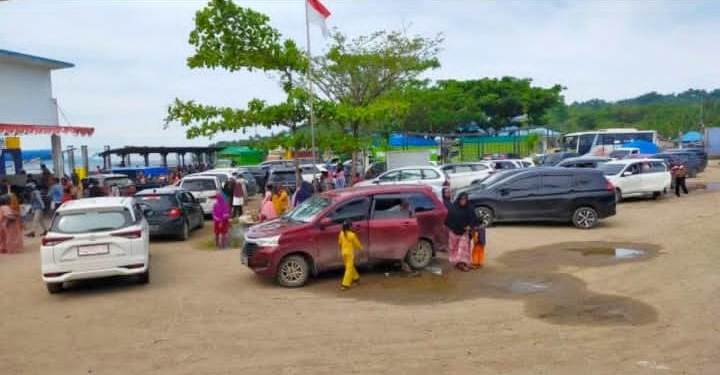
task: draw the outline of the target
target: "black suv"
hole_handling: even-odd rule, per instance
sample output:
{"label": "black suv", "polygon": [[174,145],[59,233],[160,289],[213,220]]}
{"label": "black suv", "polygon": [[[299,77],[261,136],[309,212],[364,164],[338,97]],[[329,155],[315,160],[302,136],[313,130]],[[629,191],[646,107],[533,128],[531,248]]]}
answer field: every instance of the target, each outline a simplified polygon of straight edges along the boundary
{"label": "black suv", "polygon": [[669,167],[678,162],[685,166],[688,178],[695,178],[702,170],[702,160],[698,154],[687,152],[682,152],[677,151],[673,152],[665,152],[653,155],[652,158],[656,158],[665,160]]}
{"label": "black suv", "polygon": [[136,201],[142,208],[149,226],[151,236],[161,236],[166,235],[175,236],[183,240],[188,239],[190,230],[204,227],[204,217],[202,208],[199,203],[192,195],[189,191],[173,186],[169,186],[163,188],[142,190],[135,195]]}
{"label": "black suv", "polygon": [[494,222],[513,221],[547,221],[572,222],[577,228],[588,229],[595,227],[601,219],[614,215],[616,211],[616,206],[614,188],[610,182],[606,180],[601,171],[592,169],[547,167],[515,170],[494,174],[479,184],[475,184],[464,190],[468,193],[470,202],[483,225],[488,226]]}
{"label": "black suv", "polygon": [[296,188],[296,174],[294,168],[272,168],[270,172],[266,186],[272,185],[273,187],[278,186],[284,186],[286,190],[290,193],[294,192]]}

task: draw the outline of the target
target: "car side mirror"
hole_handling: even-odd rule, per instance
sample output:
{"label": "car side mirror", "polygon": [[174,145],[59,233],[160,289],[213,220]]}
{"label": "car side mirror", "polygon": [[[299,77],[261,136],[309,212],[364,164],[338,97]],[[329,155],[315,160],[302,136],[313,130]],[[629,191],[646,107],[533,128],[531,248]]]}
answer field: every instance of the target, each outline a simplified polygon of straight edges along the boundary
{"label": "car side mirror", "polygon": [[323,217],[325,218],[321,218],[318,223],[318,227],[323,230],[327,227],[333,225],[333,223],[334,223],[332,219],[328,217]]}
{"label": "car side mirror", "polygon": [[622,173],[622,177],[626,177],[634,175],[632,174],[634,173],[630,171],[626,171]]}

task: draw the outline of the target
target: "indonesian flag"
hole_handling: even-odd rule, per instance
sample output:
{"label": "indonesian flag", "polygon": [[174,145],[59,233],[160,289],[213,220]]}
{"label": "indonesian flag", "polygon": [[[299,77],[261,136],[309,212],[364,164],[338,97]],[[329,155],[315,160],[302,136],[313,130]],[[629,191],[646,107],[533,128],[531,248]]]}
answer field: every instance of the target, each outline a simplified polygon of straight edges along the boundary
{"label": "indonesian flag", "polygon": [[326,20],[331,14],[329,10],[318,0],[307,0],[307,16],[309,21],[317,25],[321,28],[323,35],[326,38],[330,35],[326,24]]}

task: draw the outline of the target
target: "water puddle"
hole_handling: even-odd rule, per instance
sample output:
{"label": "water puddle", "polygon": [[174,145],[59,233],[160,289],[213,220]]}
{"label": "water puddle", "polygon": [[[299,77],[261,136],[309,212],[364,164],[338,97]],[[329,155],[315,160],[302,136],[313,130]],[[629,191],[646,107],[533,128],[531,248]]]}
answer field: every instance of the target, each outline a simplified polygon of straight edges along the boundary
{"label": "water puddle", "polygon": [[408,276],[397,268],[386,268],[360,269],[361,285],[346,292],[337,292],[339,274],[333,273],[329,277],[322,276],[306,289],[333,294],[346,298],[368,300],[401,305],[420,305],[449,303],[482,298],[515,300],[524,301],[524,312],[528,316],[554,324],[575,325],[633,325],[646,324],[657,320],[657,314],[654,308],[642,302],[623,296],[596,293],[587,289],[586,283],[576,276],[563,272],[564,266],[585,267],[602,267],[648,260],[657,255],[660,247],[651,244],[631,243],[581,242],[568,242],[510,252],[498,258],[496,264],[488,264],[485,268],[467,273],[458,271],[448,264],[445,253],[423,271]]}

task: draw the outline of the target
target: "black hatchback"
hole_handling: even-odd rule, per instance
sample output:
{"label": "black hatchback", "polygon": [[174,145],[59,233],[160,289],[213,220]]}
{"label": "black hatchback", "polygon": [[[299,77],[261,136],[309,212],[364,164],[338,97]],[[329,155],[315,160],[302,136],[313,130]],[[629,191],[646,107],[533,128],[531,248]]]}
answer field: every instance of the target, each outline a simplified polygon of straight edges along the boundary
{"label": "black hatchback", "polygon": [[202,208],[199,202],[186,190],[172,186],[160,188],[143,190],[136,194],[135,198],[137,202],[142,208],[149,225],[151,236],[175,236],[182,240],[188,239],[190,230],[204,227],[204,217]]}
{"label": "black hatchback", "polygon": [[572,222],[577,228],[588,229],[595,227],[601,219],[616,214],[615,189],[599,170],[574,168],[542,167],[496,173],[479,184],[472,185],[464,191],[469,194],[469,200],[482,224],[488,226],[495,222],[528,221],[543,221]]}

